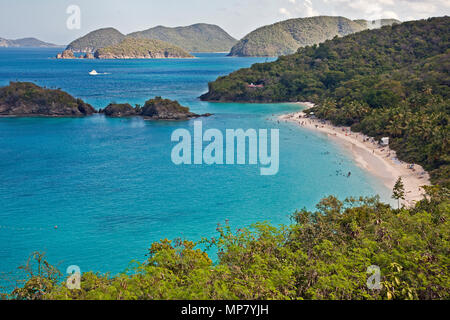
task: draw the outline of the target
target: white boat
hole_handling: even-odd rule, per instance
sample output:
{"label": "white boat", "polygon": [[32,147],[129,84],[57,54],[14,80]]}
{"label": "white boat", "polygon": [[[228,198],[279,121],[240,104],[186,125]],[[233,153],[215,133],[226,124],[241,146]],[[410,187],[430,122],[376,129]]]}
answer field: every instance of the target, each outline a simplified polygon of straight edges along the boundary
{"label": "white boat", "polygon": [[91,75],[98,75],[98,74],[96,70],[92,70],[92,71],[88,73]]}

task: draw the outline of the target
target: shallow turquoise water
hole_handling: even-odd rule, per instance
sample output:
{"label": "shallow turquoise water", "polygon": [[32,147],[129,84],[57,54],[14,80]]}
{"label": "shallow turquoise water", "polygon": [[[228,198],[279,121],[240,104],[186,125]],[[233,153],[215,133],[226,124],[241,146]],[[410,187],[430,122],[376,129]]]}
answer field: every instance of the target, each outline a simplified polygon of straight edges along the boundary
{"label": "shallow turquoise water", "polygon": [[[197,241],[203,236],[214,236],[217,224],[228,220],[234,228],[246,226],[258,221],[269,221],[275,224],[288,223],[290,214],[304,207],[311,209],[322,197],[333,194],[339,197],[380,194],[386,201],[390,193],[380,183],[354,164],[348,155],[324,136],[315,134],[291,124],[277,122],[274,115],[297,110],[299,106],[291,104],[219,104],[201,102],[196,98],[207,89],[207,83],[216,77],[266,59],[229,58],[221,54],[199,54],[195,60],[105,61],[59,61],[48,58],[57,53],[53,50],[32,50],[2,49],[0,53],[0,86],[12,80],[31,81],[46,87],[58,87],[100,108],[111,101],[139,103],[157,95],[178,100],[196,112],[214,112],[214,117],[202,119],[204,129],[280,128],[280,172],[275,176],[260,176],[258,166],[176,166],[171,161],[171,133],[178,128],[192,129],[193,122],[148,122],[137,119],[109,119],[99,116],[80,119],[0,118],[0,273],[14,271],[34,250],[45,251],[52,263],[59,263],[62,270],[74,264],[85,270],[118,272],[124,270],[132,259],[143,260],[151,243],[160,239],[182,237]],[[87,75],[91,69],[111,74],[94,77]],[[343,175],[349,171],[353,173],[349,179]]]}

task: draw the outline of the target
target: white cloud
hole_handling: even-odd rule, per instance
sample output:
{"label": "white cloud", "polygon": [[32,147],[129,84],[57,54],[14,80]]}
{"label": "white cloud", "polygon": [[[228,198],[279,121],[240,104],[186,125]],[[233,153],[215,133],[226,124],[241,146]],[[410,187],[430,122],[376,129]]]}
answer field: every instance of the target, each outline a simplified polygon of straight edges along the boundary
{"label": "white cloud", "polygon": [[[450,0],[314,0],[314,10],[320,12],[320,14],[340,15],[354,19],[361,18],[368,19],[393,18],[402,20],[418,19],[435,16],[449,15]],[[305,3],[311,1],[307,0]]]}
{"label": "white cloud", "polygon": [[280,8],[279,11],[280,14],[290,17],[291,15],[291,13],[285,8]]}

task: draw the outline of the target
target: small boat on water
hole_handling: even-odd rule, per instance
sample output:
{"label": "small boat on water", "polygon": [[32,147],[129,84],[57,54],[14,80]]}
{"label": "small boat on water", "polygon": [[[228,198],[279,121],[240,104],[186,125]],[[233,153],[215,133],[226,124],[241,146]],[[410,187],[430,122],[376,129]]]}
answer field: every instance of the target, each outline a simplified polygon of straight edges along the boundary
{"label": "small boat on water", "polygon": [[89,72],[89,75],[98,75],[98,72],[95,70],[91,70],[93,71]]}

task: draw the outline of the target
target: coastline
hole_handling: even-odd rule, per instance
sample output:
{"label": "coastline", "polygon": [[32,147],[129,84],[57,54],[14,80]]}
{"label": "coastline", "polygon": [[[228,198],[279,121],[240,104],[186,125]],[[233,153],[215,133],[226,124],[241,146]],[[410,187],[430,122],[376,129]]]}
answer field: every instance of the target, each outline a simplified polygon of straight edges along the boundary
{"label": "coastline", "polygon": [[[327,121],[307,117],[302,111],[278,116],[279,120],[295,123],[302,127],[326,134],[331,139],[332,139],[351,153],[357,165],[368,171],[372,175],[380,179],[386,187],[392,190],[398,178],[401,177],[403,181],[405,192],[405,200],[400,204],[410,207],[423,198],[423,190],[420,186],[431,185],[429,175],[420,165],[414,164],[412,169],[410,168],[411,164],[406,163],[397,159],[396,152],[387,147],[381,146],[372,138],[360,133],[352,132],[349,127],[338,127],[331,124]],[[300,104],[309,108],[315,105],[309,102],[301,102]]]}

